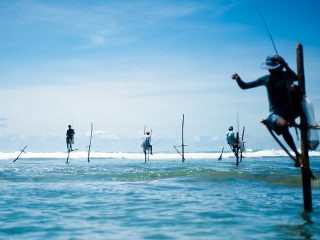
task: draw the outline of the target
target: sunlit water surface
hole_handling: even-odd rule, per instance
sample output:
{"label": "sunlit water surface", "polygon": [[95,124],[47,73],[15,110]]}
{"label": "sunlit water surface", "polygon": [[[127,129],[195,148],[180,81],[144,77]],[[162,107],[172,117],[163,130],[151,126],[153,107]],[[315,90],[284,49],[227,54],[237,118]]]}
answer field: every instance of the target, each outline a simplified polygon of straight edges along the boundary
{"label": "sunlit water surface", "polygon": [[[220,161],[209,159],[186,160],[185,164],[178,160],[155,160],[151,158],[147,165],[138,159],[94,159],[88,164],[85,159],[72,159],[68,165],[64,159],[19,159],[15,164],[10,160],[0,160],[0,239],[320,239],[320,180],[312,181],[313,201],[313,211],[310,215],[303,212],[303,201],[301,185],[301,172],[285,157],[247,158],[237,167],[232,158]],[[320,158],[315,156],[311,160],[314,173],[320,179]]]}

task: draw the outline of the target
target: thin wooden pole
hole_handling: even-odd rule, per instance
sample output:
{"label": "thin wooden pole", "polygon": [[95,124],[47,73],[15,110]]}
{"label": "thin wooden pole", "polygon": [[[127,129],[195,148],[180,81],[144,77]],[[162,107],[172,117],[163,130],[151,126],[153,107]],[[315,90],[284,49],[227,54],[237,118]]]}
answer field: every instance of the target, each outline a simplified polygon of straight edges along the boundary
{"label": "thin wooden pole", "polygon": [[[301,169],[302,179],[303,192],[304,202],[304,209],[307,213],[312,211],[312,203],[311,180],[311,174],[309,161],[308,148],[308,126],[307,121],[305,115],[301,112],[300,128],[301,134],[301,162],[303,166]],[[305,80],[304,70],[303,51],[303,47],[299,42],[296,46],[297,65],[297,69],[299,82],[299,86],[304,97],[306,95]]]}
{"label": "thin wooden pole", "polygon": [[224,146],[221,151],[221,153],[218,159],[219,160],[221,160],[223,155],[224,150]]}
{"label": "thin wooden pole", "polygon": [[273,131],[266,123],[264,120],[262,122],[266,127],[269,132],[274,139],[279,145],[286,153],[293,161],[294,163],[296,160],[296,159],[285,146],[278,138]]}
{"label": "thin wooden pole", "polygon": [[146,165],[147,161],[147,154],[146,150],[142,150],[144,151],[145,163]]}
{"label": "thin wooden pole", "polygon": [[243,143],[244,137],[245,127],[244,125],[242,133],[242,137],[241,138]]}
{"label": "thin wooden pole", "polygon": [[88,162],[90,162],[90,157],[91,145],[92,139],[93,129],[93,125],[91,122],[91,129],[90,140],[88,148]]}
{"label": "thin wooden pole", "polygon": [[25,153],[25,149],[27,148],[27,145],[20,151],[19,155],[12,161],[14,162],[18,160],[22,153]]}
{"label": "thin wooden pole", "polygon": [[244,145],[244,137],[245,127],[244,125],[241,138],[240,151],[240,162],[242,162],[243,156],[243,150],[242,152]]}
{"label": "thin wooden pole", "polygon": [[239,147],[240,143],[238,142],[240,142],[239,133],[238,131],[236,134],[237,143],[236,150],[236,165],[239,165]]}
{"label": "thin wooden pole", "polygon": [[[184,115],[183,113],[182,126],[182,133],[181,146],[180,145],[178,146],[173,145],[175,146],[173,146],[177,152],[182,158],[182,162],[186,161],[185,160],[184,153],[184,148],[186,145],[184,143]],[[178,147],[181,147],[181,153],[180,152],[178,149]]]}
{"label": "thin wooden pole", "polygon": [[151,141],[152,143],[152,128],[150,131],[150,142],[151,148],[149,146],[148,151],[148,160],[149,162],[150,154],[150,149],[152,148]]}
{"label": "thin wooden pole", "polygon": [[71,151],[70,150],[69,148],[68,150],[68,154],[66,163],[69,163],[69,156]]}
{"label": "thin wooden pole", "polygon": [[184,146],[185,148],[184,141],[184,115],[183,113],[182,128],[182,162],[186,161],[185,160],[184,153]]}

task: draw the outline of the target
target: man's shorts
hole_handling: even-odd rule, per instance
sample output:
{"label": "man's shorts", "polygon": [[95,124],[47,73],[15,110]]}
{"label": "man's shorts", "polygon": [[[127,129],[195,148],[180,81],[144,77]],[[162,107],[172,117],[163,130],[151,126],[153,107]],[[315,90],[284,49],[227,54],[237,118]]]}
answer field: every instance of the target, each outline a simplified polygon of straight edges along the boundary
{"label": "man's shorts", "polygon": [[72,137],[67,137],[66,139],[66,143],[69,144],[74,144],[74,138]]}
{"label": "man's shorts", "polygon": [[281,116],[273,112],[271,112],[267,118],[266,121],[266,125],[276,132],[279,136],[281,134],[280,130],[277,128],[276,123],[277,120],[280,116],[281,118]]}

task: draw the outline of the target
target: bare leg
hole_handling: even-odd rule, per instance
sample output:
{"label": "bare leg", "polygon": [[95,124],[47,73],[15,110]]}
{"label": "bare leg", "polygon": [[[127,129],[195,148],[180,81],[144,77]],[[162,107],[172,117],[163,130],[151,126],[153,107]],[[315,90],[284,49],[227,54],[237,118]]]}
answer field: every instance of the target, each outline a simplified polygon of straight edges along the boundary
{"label": "bare leg", "polygon": [[67,143],[67,147],[68,151],[73,151],[72,146],[72,145],[71,141],[68,141]]}
{"label": "bare leg", "polygon": [[297,149],[296,147],[293,139],[292,136],[289,131],[288,122],[284,119],[281,117],[279,117],[276,122],[277,127],[280,129],[281,133],[282,134],[284,139],[288,145],[294,152],[296,156],[296,166],[300,166],[300,154]]}

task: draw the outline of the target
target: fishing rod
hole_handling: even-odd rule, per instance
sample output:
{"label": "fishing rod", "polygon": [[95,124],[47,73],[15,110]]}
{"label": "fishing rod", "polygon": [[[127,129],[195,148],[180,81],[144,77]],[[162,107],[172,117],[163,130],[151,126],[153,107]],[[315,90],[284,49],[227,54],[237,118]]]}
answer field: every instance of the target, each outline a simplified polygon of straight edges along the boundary
{"label": "fishing rod", "polygon": [[271,41],[276,54],[277,55],[279,55],[274,41],[270,30],[265,20],[265,19],[262,14],[258,7],[255,5],[253,1],[249,0],[252,5],[256,10],[262,21],[266,29],[268,34]]}
{"label": "fishing rod", "polygon": [[239,132],[239,102],[237,105],[237,132]]}

